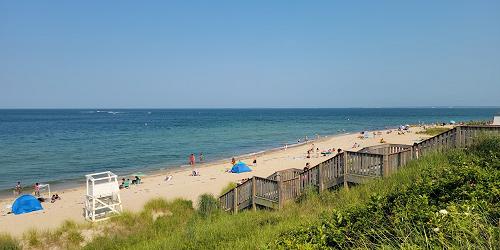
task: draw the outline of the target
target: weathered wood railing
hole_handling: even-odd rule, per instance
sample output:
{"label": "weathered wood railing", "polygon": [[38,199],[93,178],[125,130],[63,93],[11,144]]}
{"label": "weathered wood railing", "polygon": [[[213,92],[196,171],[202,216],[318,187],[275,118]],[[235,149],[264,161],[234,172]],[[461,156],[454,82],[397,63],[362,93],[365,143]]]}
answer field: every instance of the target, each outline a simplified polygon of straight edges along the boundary
{"label": "weathered wood railing", "polygon": [[309,186],[320,191],[343,184],[352,183],[363,183],[374,178],[386,177],[404,167],[408,162],[432,151],[440,151],[452,148],[466,147],[472,145],[480,134],[500,134],[500,126],[459,126],[413,145],[395,145],[387,144],[366,148],[358,152],[346,151],[304,171],[299,169],[289,169],[276,172],[267,178],[253,177],[219,197],[220,207],[225,211],[237,212],[250,207],[254,209],[258,206],[268,207],[276,209],[281,208],[286,201],[297,199]]}
{"label": "weathered wood railing", "polygon": [[302,173],[303,170],[294,168],[290,168],[292,169],[287,169],[278,171],[267,177],[267,179],[270,179],[279,181],[281,180],[282,181],[292,179],[298,176]]}

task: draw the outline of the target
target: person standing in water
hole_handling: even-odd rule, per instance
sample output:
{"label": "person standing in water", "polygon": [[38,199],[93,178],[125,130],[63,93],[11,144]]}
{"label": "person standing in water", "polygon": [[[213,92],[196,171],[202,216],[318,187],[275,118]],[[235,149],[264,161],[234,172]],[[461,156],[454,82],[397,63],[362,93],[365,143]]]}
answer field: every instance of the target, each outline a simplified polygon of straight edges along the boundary
{"label": "person standing in water", "polygon": [[22,187],[20,181],[18,181],[15,187],[14,192],[15,196],[19,196],[22,192]]}
{"label": "person standing in water", "polygon": [[202,152],[200,152],[199,157],[199,161],[200,163],[204,161],[204,156]]}
{"label": "person standing in water", "polygon": [[195,164],[195,157],[194,153],[192,153],[189,158],[189,162],[191,166],[194,166]]}

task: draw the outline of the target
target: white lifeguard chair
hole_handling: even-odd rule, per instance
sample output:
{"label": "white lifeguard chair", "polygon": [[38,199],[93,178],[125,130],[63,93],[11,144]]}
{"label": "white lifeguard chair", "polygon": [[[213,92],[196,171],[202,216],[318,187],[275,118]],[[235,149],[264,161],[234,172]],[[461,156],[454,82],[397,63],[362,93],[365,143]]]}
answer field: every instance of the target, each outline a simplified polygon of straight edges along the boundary
{"label": "white lifeguard chair", "polygon": [[109,171],[97,173],[86,175],[86,181],[87,193],[85,197],[85,209],[84,207],[85,218],[93,222],[107,219],[111,214],[118,214],[122,212],[122,206],[119,191],[118,176]]}
{"label": "white lifeguard chair", "polygon": [[492,125],[500,125],[500,115],[495,115],[493,121]]}

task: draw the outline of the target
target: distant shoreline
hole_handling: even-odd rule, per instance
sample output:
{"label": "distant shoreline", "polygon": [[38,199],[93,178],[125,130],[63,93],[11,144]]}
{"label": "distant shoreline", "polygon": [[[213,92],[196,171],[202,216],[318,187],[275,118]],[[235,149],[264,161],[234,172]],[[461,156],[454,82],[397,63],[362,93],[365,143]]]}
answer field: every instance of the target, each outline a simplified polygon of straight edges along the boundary
{"label": "distant shoreline", "polygon": [[[131,176],[131,173],[142,172],[148,176],[153,176],[164,175],[168,173],[177,173],[185,170],[191,165],[185,164],[187,165],[180,165],[164,166],[157,169],[142,170],[138,168],[123,175],[119,175],[120,178]],[[84,175],[81,178],[57,180],[42,183],[51,185],[51,192],[56,191],[61,192],[69,190],[77,189],[85,184]],[[239,160],[251,157],[256,157],[282,150],[284,146],[280,147],[269,148],[255,152],[246,153],[239,155],[233,157],[238,160]],[[201,163],[196,163],[195,168],[204,168],[219,164],[228,163],[229,167],[232,157],[224,157]],[[323,136],[318,139],[312,139],[305,142],[287,144],[289,149],[301,146],[305,144],[324,141],[330,138],[350,134],[348,131],[347,133],[329,135]],[[8,189],[0,190],[0,201],[13,198],[14,196],[13,191],[14,187]],[[33,186],[23,186],[23,194],[33,194]],[[26,190],[30,190],[32,192],[26,192]]]}

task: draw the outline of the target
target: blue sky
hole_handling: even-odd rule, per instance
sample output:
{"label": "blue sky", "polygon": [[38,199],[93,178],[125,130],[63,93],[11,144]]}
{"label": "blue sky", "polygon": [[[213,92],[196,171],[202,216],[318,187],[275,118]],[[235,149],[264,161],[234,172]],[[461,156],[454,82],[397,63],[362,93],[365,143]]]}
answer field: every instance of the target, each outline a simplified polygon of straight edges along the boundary
{"label": "blue sky", "polygon": [[378,107],[411,106],[500,106],[500,1],[156,1],[0,1],[0,108],[105,108],[279,107]]}

